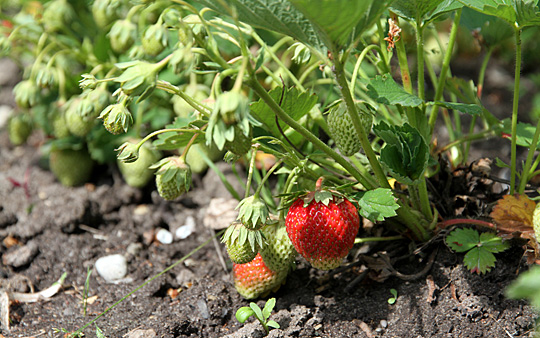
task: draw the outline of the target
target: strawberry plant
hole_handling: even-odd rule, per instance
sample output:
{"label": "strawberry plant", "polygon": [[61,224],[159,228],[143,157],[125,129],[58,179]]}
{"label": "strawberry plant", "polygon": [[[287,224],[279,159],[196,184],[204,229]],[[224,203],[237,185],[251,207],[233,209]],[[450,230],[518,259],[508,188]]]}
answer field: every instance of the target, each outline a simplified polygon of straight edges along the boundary
{"label": "strawberry plant", "polygon": [[[540,25],[540,14],[536,1],[406,0],[359,1],[325,0],[316,5],[306,0],[278,0],[121,1],[97,0],[88,6],[82,1],[53,0],[49,2],[22,4],[10,27],[2,27],[0,45],[26,69],[14,92],[18,109],[43,130],[53,148],[87,151],[92,161],[114,163],[113,148],[127,181],[138,187],[147,183],[128,180],[128,168],[138,168],[141,178],[153,170],[157,189],[163,199],[174,200],[192,188],[192,173],[218,169],[212,163],[220,159],[243,165],[249,173],[243,182],[244,197],[220,174],[230,193],[238,199],[239,220],[231,225],[223,239],[234,263],[235,288],[246,298],[257,298],[281,286],[289,273],[297,252],[317,269],[336,269],[353,247],[363,217],[384,227],[389,239],[405,237],[416,243],[426,243],[438,233],[442,218],[454,215],[443,209],[431,181],[447,166],[454,168],[467,163],[472,142],[492,138],[511,138],[509,194],[523,194],[530,179],[538,174],[540,128],[518,121],[522,30]],[[515,51],[515,73],[511,119],[499,119],[482,104],[482,90],[491,53],[513,36]],[[507,246],[492,234],[474,234],[469,230],[460,230],[447,237],[448,246],[457,251],[466,252],[466,266],[482,274],[494,265],[494,254]],[[476,31],[486,52],[477,79],[470,81],[452,76],[451,64],[460,26]],[[426,45],[436,23],[445,20],[451,25],[446,44],[438,43],[441,57],[432,59]],[[517,145],[529,148],[521,170],[517,166]],[[448,142],[440,145],[437,122],[447,130]],[[260,153],[272,159],[268,167],[256,161]],[[58,156],[51,152],[51,169],[55,170]],[[64,184],[79,184],[85,181],[71,178]],[[407,36],[402,29],[409,26],[414,36]]]}

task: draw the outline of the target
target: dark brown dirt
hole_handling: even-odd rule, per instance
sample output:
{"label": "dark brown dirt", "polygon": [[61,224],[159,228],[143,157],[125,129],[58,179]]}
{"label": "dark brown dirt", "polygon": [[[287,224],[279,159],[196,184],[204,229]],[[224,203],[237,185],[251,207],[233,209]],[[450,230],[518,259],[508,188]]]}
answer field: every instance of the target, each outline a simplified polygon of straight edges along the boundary
{"label": "dark brown dirt", "polygon": [[[39,136],[32,137],[28,146],[12,148],[3,131],[0,136],[0,229],[2,264],[0,270],[1,285],[4,289],[28,292],[30,284],[38,291],[47,288],[64,273],[68,274],[62,290],[50,300],[33,303],[15,303],[11,305],[11,331],[1,328],[3,337],[62,337],[63,333],[54,333],[54,328],[75,331],[135,288],[209,239],[213,232],[202,225],[202,219],[210,198],[225,194],[216,188],[212,171],[197,181],[195,189],[178,201],[166,202],[160,199],[151,187],[143,191],[127,187],[116,173],[98,169],[90,185],[67,189],[58,183],[50,172],[40,167],[40,155],[36,150]],[[408,255],[393,266],[406,276],[391,276],[381,282],[373,281],[382,274],[370,270],[366,278],[361,267],[374,258],[384,256],[396,257],[408,254],[408,241],[355,248],[348,261],[361,263],[337,273],[316,272],[299,258],[297,268],[275,295],[277,302],[272,318],[281,325],[281,329],[269,332],[271,337],[531,337],[536,315],[526,302],[506,299],[503,291],[516,276],[517,271],[526,269],[522,251],[518,246],[498,256],[496,268],[484,275],[471,274],[462,264],[462,255],[454,254],[440,241],[432,243],[418,255]],[[229,274],[220,263],[215,245],[211,242],[182,263],[138,291],[95,322],[107,337],[263,337],[261,326],[251,320],[245,325],[238,323],[233,314],[239,307],[249,305],[234,291]],[[95,272],[90,276],[88,314],[83,316],[82,295],[88,268],[93,268],[97,258],[114,253],[124,254],[128,259],[128,281],[109,285]],[[195,231],[189,238],[164,245],[148,239],[157,228],[176,229],[188,216],[193,216],[197,223]],[[398,298],[393,305],[388,304],[391,289],[397,289]],[[28,198],[23,188],[14,186],[12,180],[28,183]],[[93,324],[85,330],[86,337],[94,337],[96,328]],[[168,294],[169,289],[179,289],[180,293],[173,299]],[[418,278],[406,281],[414,273]]]}

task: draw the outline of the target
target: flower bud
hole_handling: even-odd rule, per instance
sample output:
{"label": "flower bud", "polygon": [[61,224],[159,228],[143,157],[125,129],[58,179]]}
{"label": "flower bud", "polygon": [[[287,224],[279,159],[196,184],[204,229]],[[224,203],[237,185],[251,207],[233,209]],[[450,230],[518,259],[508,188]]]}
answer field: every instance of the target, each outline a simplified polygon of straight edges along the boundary
{"label": "flower bud", "polygon": [[137,161],[139,157],[139,149],[136,144],[129,142],[124,142],[120,147],[115,150],[119,152],[116,158],[120,161],[124,163],[131,163]]}
{"label": "flower bud", "polygon": [[23,80],[14,87],[13,92],[15,97],[15,101],[19,107],[24,108],[29,108],[36,105],[39,101],[41,97],[41,89],[34,81],[30,80]]}
{"label": "flower bud", "polygon": [[129,20],[123,19],[124,20],[119,20],[114,23],[108,35],[111,43],[111,47],[116,53],[121,54],[125,52],[132,46],[136,39],[137,31],[137,26]]}
{"label": "flower bud", "polygon": [[100,28],[104,28],[110,24],[114,21],[118,19],[120,8],[123,2],[116,0],[95,0],[92,5],[91,9],[94,20]]}
{"label": "flower bud", "polygon": [[146,54],[153,56],[160,54],[166,47],[168,43],[168,32],[166,27],[159,23],[148,26],[143,35],[141,40],[142,46]]}
{"label": "flower bud", "polygon": [[65,27],[69,27],[75,18],[76,14],[73,8],[67,0],[53,0],[47,4],[42,17],[42,21],[44,25],[46,30],[52,32],[61,31]]}
{"label": "flower bud", "polygon": [[126,132],[133,122],[133,118],[131,113],[125,105],[125,101],[110,105],[105,108],[101,113],[99,117],[101,119],[103,119],[103,124],[106,129],[112,134],[117,135]]}

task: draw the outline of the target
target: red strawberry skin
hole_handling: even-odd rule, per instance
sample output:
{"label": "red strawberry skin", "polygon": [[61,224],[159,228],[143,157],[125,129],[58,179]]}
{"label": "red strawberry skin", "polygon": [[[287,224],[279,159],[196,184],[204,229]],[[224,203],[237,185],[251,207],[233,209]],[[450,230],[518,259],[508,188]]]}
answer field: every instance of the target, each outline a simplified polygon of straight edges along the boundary
{"label": "red strawberry skin", "polygon": [[321,202],[312,201],[304,208],[304,199],[300,198],[291,205],[286,218],[286,227],[288,235],[295,248],[313,267],[324,270],[330,270],[338,267],[354,244],[354,240],[358,231],[360,222],[359,215],[355,206],[348,200],[344,198],[339,200],[334,197],[327,205]]}
{"label": "red strawberry skin", "polygon": [[247,299],[252,299],[264,296],[272,291],[276,291],[284,283],[288,273],[288,269],[286,270],[275,272],[268,268],[265,264],[259,252],[256,257],[251,262],[243,264],[233,264],[233,269],[234,285],[240,295]]}

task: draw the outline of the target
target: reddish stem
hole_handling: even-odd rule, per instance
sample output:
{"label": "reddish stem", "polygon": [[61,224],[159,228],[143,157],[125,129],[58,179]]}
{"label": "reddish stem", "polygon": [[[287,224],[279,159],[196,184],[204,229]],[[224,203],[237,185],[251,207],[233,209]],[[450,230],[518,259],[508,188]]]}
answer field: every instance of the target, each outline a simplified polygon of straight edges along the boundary
{"label": "reddish stem", "polygon": [[482,226],[492,228],[496,228],[496,225],[490,222],[474,219],[467,219],[461,218],[463,219],[453,219],[445,220],[441,222],[438,223],[438,227],[442,229],[451,226],[461,224],[470,224]]}

